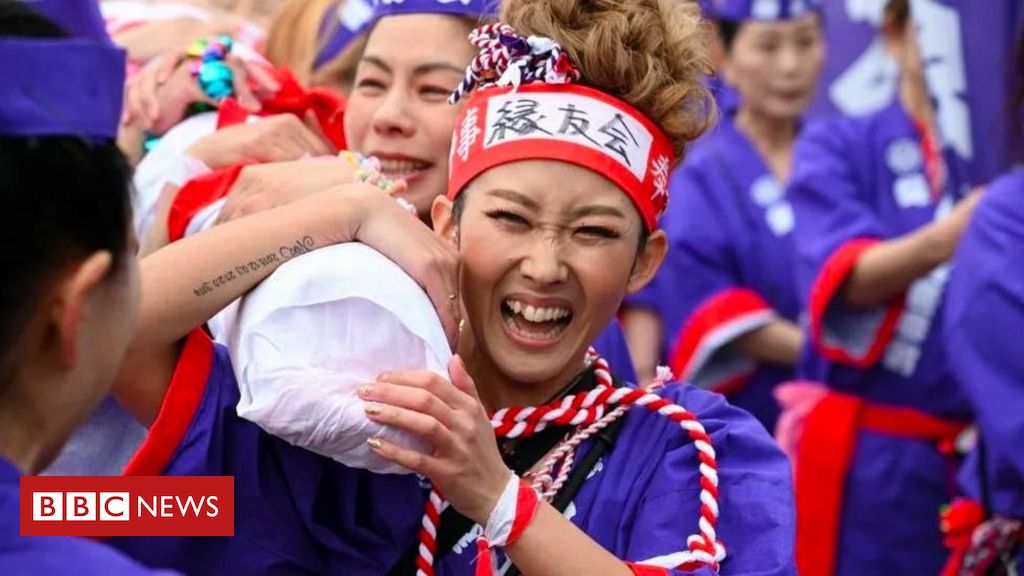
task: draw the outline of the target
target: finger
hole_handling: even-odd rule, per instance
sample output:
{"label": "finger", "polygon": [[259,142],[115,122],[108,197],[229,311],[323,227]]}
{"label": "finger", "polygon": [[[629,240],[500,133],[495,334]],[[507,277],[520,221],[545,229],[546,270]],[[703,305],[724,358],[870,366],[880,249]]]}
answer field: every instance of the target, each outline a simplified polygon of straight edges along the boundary
{"label": "finger", "polygon": [[371,421],[406,431],[424,440],[434,447],[436,455],[438,450],[445,452],[453,445],[454,439],[451,431],[436,419],[428,415],[401,408],[378,403],[369,402],[364,404],[364,412]]}
{"label": "finger", "polygon": [[439,461],[435,458],[414,450],[402,448],[388,441],[378,438],[368,438],[367,443],[377,455],[400,466],[429,478],[439,470]]}
{"label": "finger", "polygon": [[454,273],[442,266],[430,266],[427,271],[428,277],[420,282],[434,306],[452,350],[456,350],[459,334],[459,326],[461,319],[461,305],[457,287],[457,279]]}
{"label": "finger", "polygon": [[254,89],[258,93],[265,93],[268,97],[272,96],[281,90],[281,85],[270,70],[266,69],[257,63],[250,63],[243,61],[243,66],[245,66]]}
{"label": "finger", "polygon": [[322,143],[325,150],[322,154],[337,155],[338,150],[326,135],[316,115],[311,110],[307,110],[303,117],[304,126]]}
{"label": "finger", "polygon": [[181,60],[181,53],[162,55],[156,64],[155,75],[156,83],[163,84],[171,77]]}
{"label": "finger", "polygon": [[229,54],[225,60],[228,66],[232,71],[232,81],[236,99],[242,107],[251,112],[256,112],[260,110],[261,106],[259,101],[253,93],[249,85],[247,72],[239,57],[233,54]]}
{"label": "finger", "polygon": [[303,148],[312,155],[317,156],[329,155],[330,151],[325,140],[316,134],[313,128],[307,124],[308,119],[304,118],[298,118],[299,122],[293,132],[294,136],[300,141]]}
{"label": "finger", "polygon": [[156,75],[152,70],[142,72],[139,79],[138,88],[139,98],[144,110],[147,127],[156,121],[160,113],[160,108]]}
{"label": "finger", "polygon": [[[430,416],[437,420],[446,426],[450,426],[455,416],[453,407],[439,396],[424,387],[409,384],[407,379],[406,384],[399,384],[389,381],[380,381],[362,386],[357,391],[358,396],[365,401],[375,402],[406,409]],[[454,398],[453,402],[457,401],[458,390],[448,384],[451,390],[447,397]]]}
{"label": "finger", "polygon": [[475,383],[469,374],[461,357],[457,353],[448,361],[448,370],[451,383],[457,389],[471,397],[476,403],[481,403]]}

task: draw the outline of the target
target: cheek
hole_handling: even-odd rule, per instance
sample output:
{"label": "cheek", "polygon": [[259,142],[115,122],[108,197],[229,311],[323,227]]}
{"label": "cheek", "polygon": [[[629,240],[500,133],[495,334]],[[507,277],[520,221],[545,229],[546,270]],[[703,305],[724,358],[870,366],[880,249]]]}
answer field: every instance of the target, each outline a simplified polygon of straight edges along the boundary
{"label": "cheek", "polygon": [[425,128],[428,132],[430,141],[437,164],[447,167],[456,115],[456,109],[452,106],[445,105],[443,109],[433,111],[433,113],[423,118]]}
{"label": "cheek", "polygon": [[363,150],[366,136],[370,128],[371,120],[376,108],[372,100],[353,94],[346,105],[344,123],[345,135],[350,149],[357,152]]}

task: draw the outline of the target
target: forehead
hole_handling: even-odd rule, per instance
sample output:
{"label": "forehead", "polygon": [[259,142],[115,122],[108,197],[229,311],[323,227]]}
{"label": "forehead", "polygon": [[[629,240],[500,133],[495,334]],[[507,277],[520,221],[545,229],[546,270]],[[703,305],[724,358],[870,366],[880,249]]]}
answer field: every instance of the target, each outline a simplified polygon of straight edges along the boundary
{"label": "forehead", "polygon": [[390,64],[398,65],[407,63],[414,65],[428,61],[441,62],[460,67],[467,65],[474,53],[474,49],[468,41],[469,25],[458,17],[440,14],[407,14],[386,17],[377,22],[369,36],[364,55],[378,58]]}
{"label": "forehead", "polygon": [[628,214],[632,203],[624,191],[610,180],[594,171],[571,163],[555,160],[524,160],[500,165],[483,172],[471,183],[470,188],[476,195],[497,189],[514,191],[527,196],[545,210],[559,211],[594,204],[616,207]]}
{"label": "forehead", "polygon": [[750,20],[743,22],[738,36],[746,36],[753,37],[767,35],[783,36],[817,31],[820,25],[819,16],[815,13],[809,13],[795,19],[772,21]]}

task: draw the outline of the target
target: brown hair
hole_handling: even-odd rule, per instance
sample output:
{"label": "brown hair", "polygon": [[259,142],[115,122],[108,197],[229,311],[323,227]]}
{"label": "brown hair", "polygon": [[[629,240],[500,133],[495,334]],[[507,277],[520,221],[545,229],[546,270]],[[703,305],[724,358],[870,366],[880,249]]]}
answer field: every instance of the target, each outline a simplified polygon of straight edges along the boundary
{"label": "brown hair", "polygon": [[706,77],[713,73],[705,40],[699,8],[695,2],[680,0],[506,0],[502,19],[524,35],[547,36],[560,43],[570,59],[579,66],[582,75],[581,82],[628,102],[660,126],[674,144],[678,162],[683,159],[687,144],[701,135],[715,119],[715,102],[704,84]]}
{"label": "brown hair", "polygon": [[290,68],[301,83],[308,84],[313,73],[313,64],[320,46],[320,28],[325,14],[336,6],[336,0],[288,0],[280,5],[268,29],[264,50],[264,54],[269,61],[276,66]]}

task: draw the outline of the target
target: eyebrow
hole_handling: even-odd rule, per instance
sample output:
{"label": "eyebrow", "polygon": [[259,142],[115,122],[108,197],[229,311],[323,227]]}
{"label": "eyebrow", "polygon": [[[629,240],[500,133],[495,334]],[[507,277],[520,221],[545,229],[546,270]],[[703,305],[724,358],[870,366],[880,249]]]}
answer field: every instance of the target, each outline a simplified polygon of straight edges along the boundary
{"label": "eyebrow", "polygon": [[[464,69],[449,63],[441,62],[429,62],[416,66],[411,73],[418,76],[427,74],[438,71],[449,71],[460,75],[464,73]],[[373,65],[381,69],[387,73],[393,74],[393,69],[382,59],[372,55],[363,57],[362,61]]]}
{"label": "eyebrow", "polygon": [[[611,206],[592,204],[573,209],[570,216],[574,219],[590,216],[601,215],[621,218],[625,218],[623,212],[616,208]],[[520,204],[531,211],[540,212],[540,206],[535,200],[521,193],[515,191],[503,189],[489,190],[488,194]]]}

